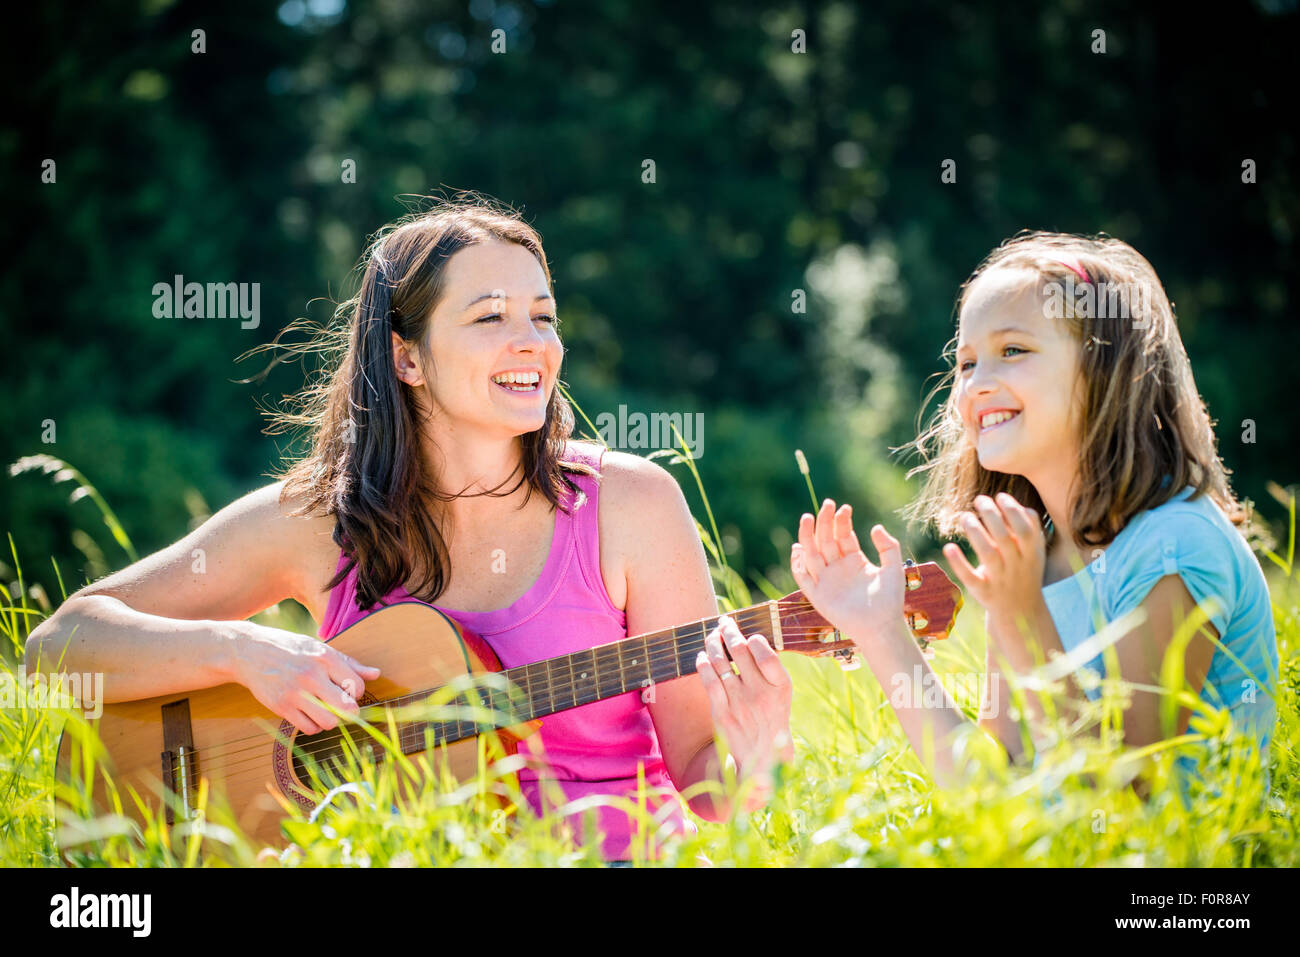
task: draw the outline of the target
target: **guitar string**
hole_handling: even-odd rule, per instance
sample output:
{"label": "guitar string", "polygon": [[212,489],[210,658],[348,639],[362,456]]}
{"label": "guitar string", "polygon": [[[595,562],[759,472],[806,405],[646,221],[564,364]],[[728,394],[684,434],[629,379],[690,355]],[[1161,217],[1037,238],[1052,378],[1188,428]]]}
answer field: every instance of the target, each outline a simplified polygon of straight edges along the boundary
{"label": "guitar string", "polygon": [[[632,693],[642,688],[638,685],[605,695],[601,695],[602,679],[593,673],[593,678],[585,679],[574,676],[571,681],[565,681],[562,675],[556,677],[558,686],[572,689],[571,693],[562,693],[560,700],[577,702],[535,716],[539,717],[613,697],[619,694]],[[689,639],[689,643],[679,639],[676,650],[671,645],[657,649],[650,658],[648,666],[651,670],[675,658],[680,661],[698,653],[704,646],[705,636],[701,635]],[[248,736],[257,740],[256,744],[233,749],[224,744],[196,750],[200,759],[210,761],[231,757],[242,752],[261,751],[265,746],[265,739],[273,735],[267,734]],[[423,691],[373,704],[365,705],[366,709],[399,706],[405,703],[415,704],[435,692]],[[403,724],[408,731],[414,725],[428,724],[443,725],[457,724],[474,725],[474,721],[453,719],[434,719],[429,721],[399,722],[399,732]],[[676,674],[662,676],[658,681],[669,681],[695,672],[688,663],[687,669]],[[797,640],[805,629],[810,634],[821,634],[825,629],[808,629],[797,628],[789,631]],[[500,701],[498,689],[490,689],[490,703],[486,706],[493,709]],[[455,707],[484,707],[483,701],[449,705]],[[542,692],[535,689],[533,694],[528,696],[529,703],[536,703],[542,696]],[[533,719],[521,717],[516,723]],[[470,737],[482,731],[475,731],[465,736]],[[611,675],[602,681],[606,682],[612,679]],[[364,734],[363,729],[357,729],[357,733]],[[549,686],[545,695],[550,696]]]}
{"label": "guitar string", "polygon": [[[526,666],[517,666],[506,671],[518,670],[521,680],[512,681],[512,687],[526,695],[533,717],[540,717],[633,691],[642,685],[626,688],[627,667],[622,663],[622,652],[618,647],[629,643],[627,638],[618,642],[561,656],[550,661],[568,660],[569,678],[560,677],[561,693],[567,688],[572,689],[568,697],[573,703],[560,708],[554,708],[555,675],[548,669],[546,676],[529,674]],[[681,670],[685,636],[677,636],[677,628],[653,641],[645,635],[646,648],[652,649],[645,666],[650,680],[657,665],[676,658],[675,675],[662,677],[658,681],[671,680],[692,672],[688,662],[686,673]],[[224,758],[229,759],[239,752],[263,749],[267,733],[251,735],[203,750],[202,756],[209,762]],[[398,743],[403,746],[416,744],[413,739],[422,739],[427,725],[449,727],[454,723],[458,734],[467,729],[463,726],[478,727],[476,722],[457,719],[406,722],[398,727]],[[764,624],[771,624],[771,606],[765,604],[730,613],[740,630],[753,632]],[[609,694],[602,694],[598,652],[616,650],[607,665],[614,664],[623,689]],[[589,687],[592,697],[588,701],[582,683],[586,679],[573,677],[573,655],[592,654],[592,676]],[[435,692],[428,689],[365,706],[372,709],[381,705],[396,706],[406,703],[415,703]],[[828,629],[826,625],[813,627],[799,626],[782,628],[783,635],[797,641],[806,635],[824,635]],[[707,636],[716,628],[717,617],[696,623],[702,626],[699,633],[690,635],[691,653],[697,653],[696,642],[702,648]],[[778,607],[812,610],[807,600],[791,601],[776,600]],[[543,695],[551,699],[552,710],[538,714],[534,706]],[[496,711],[500,701],[498,689],[489,689],[487,707]],[[490,725],[487,729],[470,731],[458,741],[495,729]],[[248,740],[257,742],[244,748],[231,749],[230,745]],[[334,735],[324,747],[332,749],[335,741],[342,740],[340,735]],[[471,706],[485,706],[480,701]],[[508,697],[504,704],[509,708],[510,702]],[[534,719],[520,717],[521,722]],[[261,755],[253,755],[254,760],[261,759]],[[328,734],[332,729],[317,734]],[[231,767],[240,762],[229,762]],[[711,621],[714,627],[706,627]]]}
{"label": "guitar string", "polygon": [[[621,694],[632,693],[643,688],[638,684],[626,688],[627,668],[618,676],[621,690],[603,695],[600,690],[616,677],[610,672],[602,679],[594,669],[591,678],[567,677],[563,674],[553,675],[554,681],[535,681],[531,694],[524,695],[530,705],[537,704],[544,698],[551,698],[556,687],[560,690],[558,702],[570,702],[541,713],[534,712],[532,717],[520,717],[515,723],[531,720]],[[653,652],[645,665],[637,665],[637,673],[645,666],[652,673],[663,664],[697,654],[704,646],[704,636],[697,636],[689,640],[690,647],[681,639],[672,646],[662,647]],[[232,742],[200,749],[200,757],[210,761],[264,748],[266,738],[273,735],[269,732],[234,741],[255,740],[254,744],[236,748],[228,747]],[[457,703],[449,703],[448,707],[484,707],[505,712],[511,703],[508,697],[503,703],[501,697],[502,689],[478,689],[488,691],[488,704],[480,700]],[[417,692],[364,706],[365,710],[419,703],[436,691],[430,690]],[[432,719],[427,721],[398,722],[407,729],[418,724],[452,725],[475,725],[471,719]],[[674,668],[679,673],[662,675],[657,681],[669,681],[695,672],[688,662],[686,669]],[[522,694],[524,689],[516,682],[513,687]],[[485,672],[480,674],[502,674],[498,672]]]}
{"label": "guitar string", "polygon": [[[517,666],[520,670],[518,680],[511,681],[511,687],[524,696],[531,706],[549,698],[554,705],[556,689],[560,692],[559,701],[577,700],[577,704],[568,704],[550,711],[540,713],[533,709],[533,718],[592,702],[580,699],[586,681],[592,691],[599,692],[601,685],[615,676],[609,672],[602,679],[599,674],[599,657],[594,660],[591,679],[582,678],[574,673],[572,662],[568,666],[569,674],[529,674],[522,670],[527,666]],[[675,640],[654,642],[645,664],[638,664],[633,674],[638,674],[645,667],[652,682],[671,680],[694,671],[689,665],[686,671],[656,679],[652,678],[655,668],[666,662],[682,658],[685,636],[678,636]],[[231,745],[250,740],[257,741],[251,748],[260,748],[267,733],[235,739],[204,749],[209,759],[230,755],[244,749],[231,749]],[[614,662],[621,657],[616,652],[605,664],[614,666],[623,690],[591,699],[592,701],[636,690],[645,686],[638,683],[627,689],[628,666]],[[430,689],[363,706],[368,709],[384,705],[391,707],[417,703],[437,690]],[[807,635],[826,633],[825,627],[809,628],[797,626],[784,630],[784,634],[796,641]],[[692,653],[699,653],[708,632],[690,636]],[[495,707],[502,692],[498,689],[488,689],[489,707]],[[503,672],[483,672],[479,674],[503,674]],[[508,697],[504,704],[511,704]],[[607,649],[611,646],[598,646]]]}
{"label": "guitar string", "polygon": [[[220,766],[224,780],[231,781],[252,773],[263,775],[264,771],[261,767],[249,765],[262,765],[266,760],[266,753],[261,753]],[[295,749],[295,754],[308,758],[322,752],[337,750],[336,744],[343,739],[341,732],[336,732],[328,742],[315,744],[304,748]],[[686,642],[682,647],[688,654],[696,652],[704,647],[704,637]],[[199,749],[198,756],[202,765],[210,768],[213,759],[210,754],[205,762],[203,749]],[[580,706],[604,699],[595,696],[590,700],[585,700],[584,692],[574,707]],[[481,731],[472,733],[459,740],[467,740],[479,734],[501,729],[488,728]],[[599,691],[598,687],[592,684],[589,690],[598,695]],[[322,734],[331,734],[327,731]],[[560,710],[570,710],[566,708]],[[257,750],[262,750],[263,746]],[[424,750],[422,746],[419,750]]]}
{"label": "guitar string", "polygon": [[[454,718],[450,719],[425,719],[397,723],[397,741],[400,746],[423,750],[426,727],[452,729],[453,724],[459,740],[511,726],[503,722],[482,727],[474,720]],[[606,694],[600,681],[594,674],[592,679],[579,679],[570,686],[574,690],[568,697],[573,703],[533,716],[540,717],[640,690],[639,686]],[[232,759],[238,754],[253,751],[261,752],[248,757],[253,761],[265,760],[266,735],[262,735],[260,743],[243,748],[231,749],[220,746],[195,750],[196,757],[207,765],[215,764],[229,768],[239,766],[245,762]],[[681,661],[699,652],[705,639],[701,636],[681,645],[676,653],[671,649],[655,658],[655,666],[677,657],[676,674],[663,676],[659,681],[669,681],[693,672],[688,661],[686,671],[679,670]],[[327,736],[323,742],[319,740],[297,751],[308,756],[319,751],[335,749],[335,745],[342,741],[342,735],[336,727],[311,736]],[[499,713],[508,713],[509,701],[503,702],[494,688],[487,705],[481,701],[457,705],[455,707],[486,707]],[[365,706],[369,708],[392,706],[400,698]],[[510,723],[517,724],[535,719],[519,715]],[[418,692],[403,698],[420,698],[433,692]],[[358,727],[353,733],[364,741],[364,731]],[[821,633],[824,629],[817,629],[812,633]],[[535,694],[530,703],[537,699]]]}
{"label": "guitar string", "polygon": [[[249,767],[250,762],[256,764],[265,761],[263,754],[252,758],[243,760],[234,765],[228,765],[220,770],[226,771],[223,780],[230,781],[253,774],[264,776],[264,770],[259,767]],[[342,739],[341,732],[337,737],[333,738],[327,743],[308,748],[298,749],[301,755],[309,758],[321,752],[337,750],[334,745]],[[467,735],[462,741],[468,740],[477,734],[486,733],[496,729],[489,728]],[[703,648],[703,637],[696,642],[691,642],[691,647],[687,653],[698,650],[694,647],[698,642],[699,647]],[[580,700],[576,706],[581,706],[602,699],[594,696],[591,701]],[[377,752],[378,757],[383,758],[387,752]],[[598,688],[594,687],[590,689],[598,694]],[[230,767],[236,767],[236,770],[230,771]],[[421,746],[418,750],[423,751],[425,747]],[[311,784],[305,785],[310,788]]]}
{"label": "guitar string", "polygon": [[[196,756],[202,765],[211,767],[214,761],[224,770],[243,767],[247,763],[265,761],[265,742],[233,752],[207,749],[196,749]],[[398,745],[415,745],[415,741],[420,741],[417,750],[423,750],[425,725],[450,725],[455,721],[458,732],[467,729],[461,726],[475,726],[473,721],[434,720],[398,723]],[[599,683],[594,679],[581,679],[573,685],[575,692],[572,696],[576,703],[555,710],[562,711],[592,703],[625,693],[633,693],[639,687],[602,696]],[[676,657],[680,660],[696,654],[704,647],[705,635],[700,635],[680,644],[680,650],[675,653],[671,647],[656,659],[660,664]],[[342,741],[342,733],[334,728],[319,734],[330,736],[324,741],[318,741],[306,747],[295,749],[296,753],[308,757],[323,751],[334,751],[338,743]],[[498,726],[471,731],[457,740],[468,740],[476,735],[502,729]],[[228,760],[234,754],[249,751],[261,752],[240,760]],[[805,630],[813,634],[822,633],[825,629],[797,629],[791,629],[796,635]],[[364,741],[364,729],[354,730],[354,735]],[[680,675],[685,676],[694,672],[689,668]],[[676,675],[661,680],[675,680]],[[223,765],[219,758],[227,758]],[[516,724],[528,719],[520,718]],[[227,779],[236,775],[226,774]],[[392,701],[381,704],[392,705]]]}
{"label": "guitar string", "polygon": [[[751,630],[765,622],[770,623],[770,615],[765,607],[744,609],[733,616],[738,619],[742,614],[755,621],[742,623],[737,619],[737,625],[742,631]],[[647,640],[646,644],[652,656],[661,652],[666,652],[669,657],[672,653],[672,646],[689,636],[684,635],[668,634],[652,641]],[[529,696],[535,701],[543,693],[550,695],[554,690],[550,676],[544,677],[540,674],[534,676],[540,683],[535,685],[538,690]],[[797,625],[794,629],[782,628],[784,634],[796,640],[802,637],[801,630],[809,634],[816,634],[826,630],[825,626],[818,628],[806,628]],[[569,659],[567,667],[572,669],[572,656],[583,655],[611,647],[611,644],[590,649],[586,649],[548,660],[552,662]],[[236,738],[222,743],[218,748],[224,748],[246,741],[258,741],[265,737],[265,733]],[[432,693],[437,689],[430,689],[426,691],[418,691],[402,697],[407,698],[423,697]],[[807,602],[790,602],[789,605],[798,608],[812,608]],[[401,703],[401,698],[383,702],[390,705]],[[527,665],[517,666],[522,674]],[[483,672],[482,674],[501,674],[504,672]],[[621,639],[617,644],[621,644],[630,639]],[[544,661],[530,664],[544,664]],[[516,669],[512,668],[503,671],[512,671]],[[690,634],[692,640],[697,636]],[[517,687],[521,682],[515,682]],[[688,625],[680,628],[692,627]]]}
{"label": "guitar string", "polygon": [[[763,603],[728,613],[722,613],[730,616],[742,632],[749,631],[771,624],[771,607],[773,603],[782,611],[778,618],[783,619],[796,611],[816,613],[810,601],[805,598],[791,600],[787,599],[773,599]],[[266,737],[278,733],[265,731],[222,742],[220,745],[213,746],[215,750],[205,749],[206,756],[210,760],[225,756],[229,756],[242,750],[252,750],[261,748]],[[680,629],[692,627],[696,625],[706,626],[712,621],[712,627],[702,627],[700,638],[704,637],[717,627],[719,615],[657,633],[660,637],[654,640],[654,649],[651,656],[668,646],[667,651],[670,656],[673,652],[671,646],[681,641],[682,637],[677,634]],[[798,640],[809,635],[824,634],[828,628],[824,625],[810,629],[805,626],[781,627],[783,636]],[[571,674],[574,655],[592,653],[594,662],[599,660],[595,658],[595,652],[610,645],[583,650],[548,660],[553,661],[568,659]],[[397,705],[403,698],[412,699],[434,693],[438,689],[432,689],[413,693],[377,704]],[[531,679],[526,670],[528,665],[515,666],[521,671],[528,686],[528,696],[531,701],[536,701],[541,694],[532,690]],[[540,687],[553,700],[552,676],[549,670]],[[618,645],[633,641],[638,637],[644,638],[647,649],[651,648],[651,635],[623,639],[611,645]],[[247,741],[255,742],[247,747],[232,750],[232,746]],[[497,672],[484,672],[498,674],[516,669],[512,668]],[[620,666],[620,673],[626,670]],[[367,709],[376,705],[366,705]],[[592,700],[603,700],[598,697]]]}
{"label": "guitar string", "polygon": [[[267,755],[262,754],[217,766],[224,773],[223,780],[229,782],[255,774],[261,777],[266,777],[264,765]],[[322,752],[333,752],[338,750],[335,745],[343,740],[341,732],[337,732],[326,742],[318,742],[311,747],[298,749],[299,760],[309,759]],[[412,751],[407,751],[406,747],[414,745],[412,741],[404,741],[400,730],[398,737],[399,750],[404,754],[416,754],[427,749],[421,744]],[[703,647],[705,635],[702,635],[683,646],[686,654],[691,654]],[[579,700],[575,707],[601,700],[598,686],[593,684],[589,690],[595,695],[590,700]],[[480,734],[503,729],[489,727],[466,735],[458,741],[466,741]],[[375,751],[377,758],[382,759],[388,754],[385,750]],[[205,763],[209,770],[213,770],[210,757]],[[308,783],[301,786],[309,790],[313,786]],[[813,633],[819,633],[825,630],[818,628]],[[197,756],[204,757],[201,750]],[[425,740],[422,732],[419,739]]]}
{"label": "guitar string", "polygon": [[[700,626],[699,635],[692,634],[687,638],[678,635],[679,629],[693,627],[689,624],[660,633],[660,638],[652,640],[650,636],[633,636],[642,638],[649,653],[646,667],[651,676],[655,666],[673,658],[678,659],[675,669],[681,677],[695,669],[681,670],[681,662],[703,650],[708,635],[717,628],[719,615],[692,624]],[[264,732],[223,743],[214,750],[195,749],[195,756],[203,760],[206,766],[226,771],[224,780],[231,781],[253,773],[264,774],[260,768],[249,766],[265,762],[265,754],[259,754],[232,761],[228,760],[241,752],[261,749],[266,745],[258,744],[232,750],[229,745],[248,740],[265,740],[268,734]],[[766,632],[764,626],[771,626],[772,602],[782,612],[779,617],[783,619],[796,610],[804,612],[815,611],[806,599],[791,601],[777,599],[728,614],[742,632]],[[574,704],[547,713],[551,714],[629,692],[618,692],[602,697],[597,670],[599,659],[596,655],[599,650],[629,643],[629,638],[609,645],[583,650],[547,661],[566,660],[573,675],[573,655],[591,653],[594,673],[588,689],[594,696],[588,701],[580,678],[570,682]],[[554,705],[553,692],[554,675],[549,667],[544,676],[530,674],[525,666],[517,666],[527,688],[530,705],[536,702],[544,691]],[[450,725],[449,721],[409,721],[404,729],[399,723],[397,730],[397,745],[403,754],[418,753],[424,746],[412,752],[405,751],[413,729],[419,727],[419,737],[427,741],[428,726]],[[316,752],[337,750],[336,744],[344,740],[339,729],[330,729],[322,734],[336,733],[327,741],[298,751],[309,759]],[[824,624],[817,627],[798,626],[781,628],[783,636],[797,641],[806,636],[825,634],[829,628]],[[427,691],[412,693],[390,701],[367,705],[367,708],[389,705],[402,699],[419,699],[435,692]],[[625,682],[626,668],[622,664],[622,652],[615,652],[621,685]],[[489,727],[467,734],[456,743],[467,741],[480,734],[502,729]],[[495,688],[488,691],[490,706],[495,704]],[[540,679],[540,690],[533,690],[533,678]],[[456,718],[457,733],[462,730],[460,720]],[[386,751],[379,751],[380,759],[386,755]]]}
{"label": "guitar string", "polygon": [[[646,642],[652,656],[659,654],[659,661],[665,660],[672,655],[672,646],[676,643],[681,641],[685,636],[666,636],[651,642]],[[550,677],[545,678],[540,674],[534,676],[534,685],[537,689],[531,697],[535,700],[544,693],[550,696],[557,686],[561,688],[561,697],[564,697],[562,687],[569,682],[560,681],[560,675],[554,675],[554,683]],[[412,702],[416,699],[426,697],[438,689],[429,689],[410,693],[394,699],[390,699],[382,703],[391,706]],[[260,742],[266,735],[264,733],[245,736],[224,742],[217,747],[222,748],[245,741],[255,740]],[[606,646],[598,646],[598,649],[583,649],[568,655],[559,656],[548,660],[552,662],[567,659],[571,659],[573,655],[585,655]],[[565,666],[573,676],[571,681],[575,682],[580,680],[572,668],[572,660]],[[502,674],[516,669],[505,669],[501,672],[480,672],[477,674]],[[517,666],[522,674],[526,666]],[[516,688],[525,682],[514,682]],[[531,664],[544,664],[545,661]],[[373,705],[368,705],[364,707],[373,707]]]}

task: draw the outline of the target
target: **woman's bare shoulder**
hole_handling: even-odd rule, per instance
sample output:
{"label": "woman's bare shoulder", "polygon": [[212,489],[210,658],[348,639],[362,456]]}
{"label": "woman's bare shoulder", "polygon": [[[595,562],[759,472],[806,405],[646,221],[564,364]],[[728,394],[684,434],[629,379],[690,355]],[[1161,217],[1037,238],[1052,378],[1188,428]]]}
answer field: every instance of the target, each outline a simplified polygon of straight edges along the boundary
{"label": "woman's bare shoulder", "polygon": [[658,463],[630,453],[607,450],[601,464],[601,499],[621,512],[625,508],[644,510],[651,514],[626,516],[636,521],[652,520],[664,510],[675,510],[684,499],[676,479]]}
{"label": "woman's bare shoulder", "polygon": [[682,548],[699,545],[694,520],[676,478],[656,462],[628,453],[607,451],[602,462],[600,492],[600,520],[602,548],[608,543],[627,561],[656,561],[667,557]]}

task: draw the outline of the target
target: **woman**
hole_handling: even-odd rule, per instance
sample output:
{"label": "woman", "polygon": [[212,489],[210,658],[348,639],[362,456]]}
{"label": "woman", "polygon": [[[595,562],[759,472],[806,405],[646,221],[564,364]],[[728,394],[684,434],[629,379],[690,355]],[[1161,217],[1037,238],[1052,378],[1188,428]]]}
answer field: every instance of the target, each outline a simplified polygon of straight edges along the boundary
{"label": "woman", "polygon": [[[59,661],[67,671],[104,672],[105,701],[121,701],[239,681],[269,708],[308,734],[336,726],[328,705],[349,714],[377,671],[315,639],[243,620],[288,597],[303,603],[328,638],[375,607],[410,595],[433,604],[489,641],[507,668],[714,615],[716,606],[704,553],[680,490],[670,475],[646,459],[571,442],[572,411],[557,389],[562,357],[550,274],[538,234],[515,215],[479,202],[448,203],[382,230],[367,256],[360,293],[351,306],[345,354],[331,376],[308,394],[308,415],[289,418],[313,426],[313,451],[281,480],[230,504],[181,541],[72,595],[28,640],[27,661]],[[536,737],[567,796],[635,793],[640,764],[648,786],[686,788],[723,778],[717,736],[725,738],[742,779],[755,778],[760,801],[776,761],[790,758],[790,682],[776,655],[760,636],[745,639],[726,621],[696,662],[698,673],[656,686],[653,695],[631,693],[551,716]],[[627,858],[635,827],[624,813],[602,808],[603,854],[610,860]],[[715,821],[731,813],[726,801],[705,792],[689,802],[696,814]],[[520,775],[536,809],[542,787],[527,770]],[[686,824],[678,801],[665,812],[679,828]],[[734,675],[721,647],[726,640],[739,673]]]}

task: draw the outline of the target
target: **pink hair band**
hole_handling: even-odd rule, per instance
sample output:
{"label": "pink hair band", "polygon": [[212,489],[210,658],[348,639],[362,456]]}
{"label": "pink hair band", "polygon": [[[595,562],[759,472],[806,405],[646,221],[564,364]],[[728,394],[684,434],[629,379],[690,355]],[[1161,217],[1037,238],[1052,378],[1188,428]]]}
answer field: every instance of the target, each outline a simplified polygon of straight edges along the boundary
{"label": "pink hair band", "polygon": [[1088,276],[1080,266],[1077,261],[1071,261],[1063,259],[1058,259],[1053,260],[1065,266],[1075,273],[1085,283],[1090,283],[1091,281]]}

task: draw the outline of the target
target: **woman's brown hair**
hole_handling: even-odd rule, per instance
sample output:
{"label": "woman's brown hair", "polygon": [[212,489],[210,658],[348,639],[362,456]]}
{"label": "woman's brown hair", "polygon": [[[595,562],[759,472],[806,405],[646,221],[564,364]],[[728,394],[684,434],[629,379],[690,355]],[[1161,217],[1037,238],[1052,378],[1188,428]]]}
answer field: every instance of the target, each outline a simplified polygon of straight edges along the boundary
{"label": "woman's brown hair", "polygon": [[[1136,514],[1164,503],[1190,485],[1195,495],[1208,494],[1237,526],[1246,521],[1246,513],[1235,497],[1218,454],[1210,417],[1195,385],[1170,302],[1151,264],[1130,245],[1115,239],[1026,230],[992,251],[962,286],[956,309],[959,319],[976,280],[994,270],[1021,270],[1042,292],[1045,322],[1057,317],[1081,345],[1082,430],[1071,522],[1077,546],[1106,546]],[[983,469],[957,411],[952,387],[955,373],[955,337],[944,351],[951,368],[930,396],[948,387],[949,397],[911,447],[926,460],[907,475],[924,474],[923,490],[906,514],[949,537],[959,534],[959,513],[972,509],[975,497],[1005,492],[1044,515],[1044,504],[1027,478]]]}
{"label": "woman's brown hair", "polygon": [[[280,501],[295,500],[294,515],[334,515],[334,541],[350,559],[325,587],[334,589],[357,566],[356,606],[368,610],[397,585],[413,580],[411,595],[432,603],[444,590],[449,579],[447,544],[438,525],[438,504],[461,495],[442,489],[420,448],[424,439],[416,390],[398,379],[394,365],[391,332],[417,347],[424,369],[436,368],[427,348],[432,315],[444,293],[446,264],[458,251],[475,244],[498,241],[518,243],[536,256],[551,291],[552,279],[539,234],[515,212],[475,193],[462,193],[423,212],[411,214],[378,230],[359,264],[362,276],[358,295],[339,306],[329,329],[294,323],[288,329],[314,328],[320,334],[308,345],[280,346],[296,353],[321,352],[329,356],[324,374],[290,401],[300,410],[274,413],[272,432],[292,427],[307,428],[311,451],[277,476],[284,478]],[[511,489],[475,493],[509,495],[526,483],[524,502],[536,491],[556,509],[580,500],[581,492],[564,472],[597,473],[586,465],[564,460],[566,444],[575,426],[572,408],[557,385],[551,396],[542,429],[522,436],[522,474]]]}

